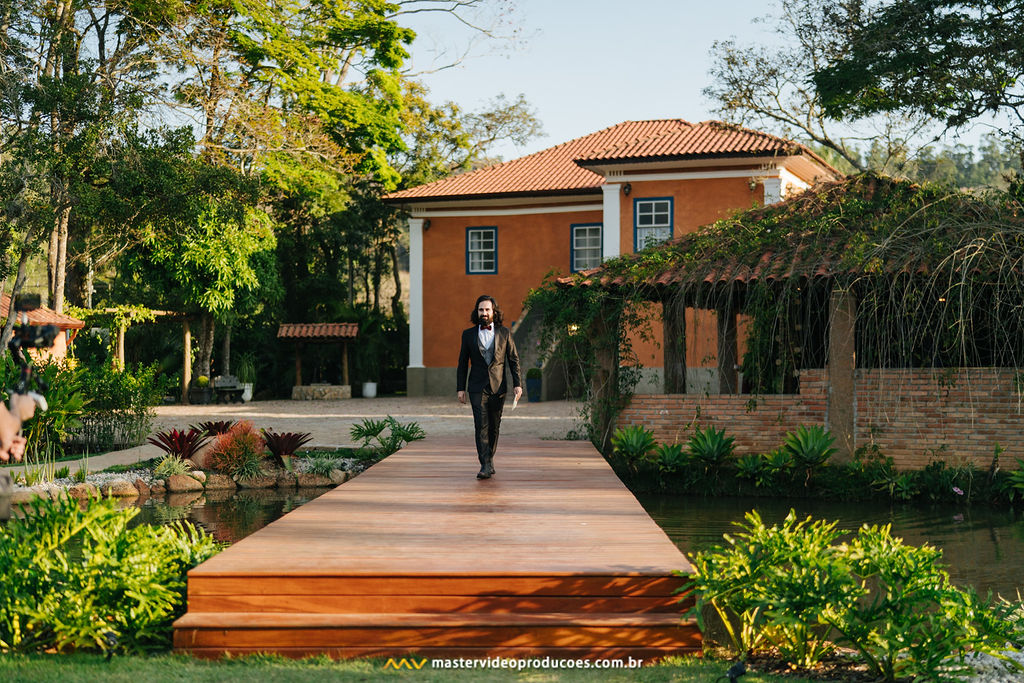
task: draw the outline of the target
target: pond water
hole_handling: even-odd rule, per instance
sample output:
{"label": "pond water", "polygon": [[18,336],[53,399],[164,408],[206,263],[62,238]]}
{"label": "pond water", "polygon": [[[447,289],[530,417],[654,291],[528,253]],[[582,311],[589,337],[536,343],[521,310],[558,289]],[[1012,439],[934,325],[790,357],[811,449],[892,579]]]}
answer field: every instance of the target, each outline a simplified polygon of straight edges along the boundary
{"label": "pond water", "polygon": [[251,489],[216,491],[186,494],[173,494],[162,497],[154,497],[139,501],[140,513],[132,520],[132,524],[164,524],[179,520],[187,520],[203,528],[218,541],[229,544],[234,543],[255,532],[305,503],[330,490],[329,488],[302,488],[298,489]]}
{"label": "pond water", "polygon": [[[894,534],[915,545],[930,543],[944,551],[944,560],[952,580],[962,586],[972,585],[983,593],[990,590],[1011,599],[1024,592],[1024,513],[980,507],[968,508],[898,506],[876,503],[842,503],[807,500],[777,500],[761,498],[701,498],[640,493],[638,500],[683,552],[697,551],[722,542],[722,534],[736,532],[733,522],[741,521],[746,511],[757,509],[767,524],[781,522],[792,507],[801,519],[809,515],[816,519],[837,520],[841,529],[854,531],[862,524],[892,524]],[[249,490],[213,491],[202,494],[179,494],[145,500],[134,523],[164,523],[184,518],[203,527],[219,541],[232,544],[331,489]]]}
{"label": "pond water", "polygon": [[962,586],[973,586],[983,593],[990,591],[1015,600],[1019,591],[1024,596],[1024,514],[1010,510],[997,510],[980,506],[970,508],[894,506],[884,503],[847,503],[809,500],[749,498],[696,498],[642,493],[636,497],[651,516],[684,553],[705,549],[714,544],[720,544],[724,533],[736,533],[734,522],[742,521],[746,512],[756,509],[767,525],[781,522],[792,507],[800,520],[809,515],[815,519],[838,521],[839,528],[853,532],[863,524],[891,524],[894,535],[913,545],[930,544],[944,551],[943,561],[953,582]]}

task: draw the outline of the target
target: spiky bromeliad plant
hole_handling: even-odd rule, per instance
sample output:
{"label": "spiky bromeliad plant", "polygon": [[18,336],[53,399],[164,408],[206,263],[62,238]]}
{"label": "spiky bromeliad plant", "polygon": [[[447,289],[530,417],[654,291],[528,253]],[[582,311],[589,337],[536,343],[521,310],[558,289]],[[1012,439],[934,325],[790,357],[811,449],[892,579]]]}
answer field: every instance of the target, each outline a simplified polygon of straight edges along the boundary
{"label": "spiky bromeliad plant", "polygon": [[191,459],[211,438],[204,432],[193,427],[186,432],[176,429],[166,430],[148,438],[148,442],[158,447],[170,456],[182,459]]}
{"label": "spiky bromeliad plant", "polygon": [[284,457],[294,455],[301,446],[312,440],[312,435],[308,433],[284,432],[275,432],[264,429],[262,433],[267,447],[278,462],[280,464],[288,468],[290,463],[285,461]]}
{"label": "spiky bromeliad plant", "polygon": [[214,437],[228,432],[234,425],[236,421],[226,420],[219,421],[207,421],[201,422],[196,425],[189,426],[196,429],[209,436]]}

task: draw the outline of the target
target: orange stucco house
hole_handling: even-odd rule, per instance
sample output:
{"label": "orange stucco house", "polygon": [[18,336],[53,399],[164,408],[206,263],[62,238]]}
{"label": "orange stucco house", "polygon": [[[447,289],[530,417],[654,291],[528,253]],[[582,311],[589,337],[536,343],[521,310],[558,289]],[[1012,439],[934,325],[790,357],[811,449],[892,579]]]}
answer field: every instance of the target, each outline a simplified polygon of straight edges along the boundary
{"label": "orange stucco house", "polygon": [[[524,296],[554,269],[566,273],[595,267],[603,261],[691,231],[737,210],[774,202],[819,180],[835,179],[841,174],[805,146],[771,135],[717,122],[690,123],[680,119],[625,122],[530,155],[391,194],[386,199],[405,208],[410,213],[410,352],[407,373],[409,396],[454,394],[459,341],[478,294],[493,295],[504,313],[507,326],[521,319]],[[709,339],[688,344],[687,383],[716,393],[715,326],[706,324]],[[661,391],[661,353],[655,345],[638,345],[638,352],[646,369],[640,391]],[[691,328],[699,337],[702,326],[697,319]]]}

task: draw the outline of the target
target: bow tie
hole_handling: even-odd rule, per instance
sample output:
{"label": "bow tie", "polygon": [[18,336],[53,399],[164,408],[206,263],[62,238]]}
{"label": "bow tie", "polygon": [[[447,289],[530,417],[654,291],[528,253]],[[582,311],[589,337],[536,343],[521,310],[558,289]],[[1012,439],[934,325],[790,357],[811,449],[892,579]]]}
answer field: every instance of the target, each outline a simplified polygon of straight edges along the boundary
{"label": "bow tie", "polygon": [[480,325],[480,329],[483,330],[491,330],[491,326],[492,327],[489,323],[488,325]]}

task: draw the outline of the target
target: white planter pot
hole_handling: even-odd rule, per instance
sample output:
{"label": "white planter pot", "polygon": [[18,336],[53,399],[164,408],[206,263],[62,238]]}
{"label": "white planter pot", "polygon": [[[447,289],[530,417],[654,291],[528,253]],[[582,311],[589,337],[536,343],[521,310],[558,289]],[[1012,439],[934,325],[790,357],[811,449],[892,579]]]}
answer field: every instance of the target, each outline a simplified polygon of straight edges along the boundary
{"label": "white planter pot", "polygon": [[242,393],[241,397],[243,402],[247,402],[251,401],[253,393],[253,383],[242,383]]}
{"label": "white planter pot", "polygon": [[364,382],[362,385],[362,394],[364,398],[375,398],[377,391],[377,382]]}

